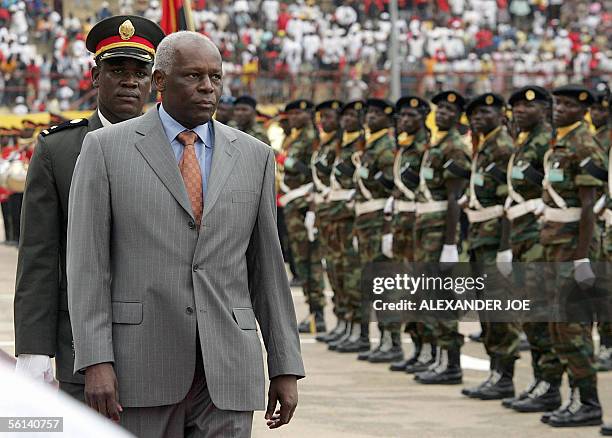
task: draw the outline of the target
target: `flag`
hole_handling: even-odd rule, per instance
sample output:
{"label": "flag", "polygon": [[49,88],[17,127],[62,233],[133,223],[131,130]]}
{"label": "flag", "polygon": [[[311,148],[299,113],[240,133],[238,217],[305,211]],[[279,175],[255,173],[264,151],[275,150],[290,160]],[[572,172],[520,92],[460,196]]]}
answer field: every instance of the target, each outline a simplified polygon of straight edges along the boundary
{"label": "flag", "polygon": [[162,0],[162,16],[160,25],[166,34],[168,34],[182,30],[195,30],[191,9],[190,0]]}

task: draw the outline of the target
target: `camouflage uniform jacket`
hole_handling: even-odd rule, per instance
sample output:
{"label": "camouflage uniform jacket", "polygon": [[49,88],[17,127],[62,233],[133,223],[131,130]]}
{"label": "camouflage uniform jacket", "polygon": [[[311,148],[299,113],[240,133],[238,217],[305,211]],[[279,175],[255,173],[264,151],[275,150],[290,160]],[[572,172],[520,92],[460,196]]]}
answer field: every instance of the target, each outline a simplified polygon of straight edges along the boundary
{"label": "camouflage uniform jacket", "polygon": [[318,202],[316,206],[317,213],[321,215],[329,214],[332,204],[327,202],[322,202],[321,198],[325,197],[330,190],[330,176],[332,171],[332,167],[335,159],[337,146],[340,140],[334,131],[333,133],[321,133],[322,143],[316,151],[314,151],[311,157],[310,167],[317,197]]}
{"label": "camouflage uniform jacket", "polygon": [[389,134],[389,130],[385,129],[372,134],[366,141],[366,145],[363,154],[359,155],[354,155],[352,159],[357,159],[360,164],[357,168],[355,174],[358,189],[356,195],[357,202],[363,202],[373,199],[377,199],[389,197],[392,193],[393,188],[388,188],[378,180],[381,176],[386,180],[393,181],[393,169],[395,142]]}
{"label": "camouflage uniform jacket", "polygon": [[[360,149],[364,142],[363,132],[359,131],[352,133],[344,132],[341,142],[340,154],[335,157],[330,175],[330,186],[332,190],[356,190],[356,184],[353,177],[355,169],[351,159],[354,153]],[[330,215],[335,219],[342,219],[354,216],[354,211],[352,207],[353,202],[349,200],[343,200],[341,201],[331,201],[331,205]]]}
{"label": "camouflage uniform jacket", "polygon": [[260,124],[255,122],[252,126],[243,131],[247,134],[252,136],[266,144],[270,145],[271,143],[267,135],[265,128]]}
{"label": "camouflage uniform jacket", "polygon": [[[316,133],[313,128],[309,127],[298,130],[294,130],[285,144],[287,148],[287,157],[284,163],[284,171],[283,184],[289,189],[293,190],[312,182],[312,175],[310,169],[310,162],[314,144],[317,140]],[[290,202],[297,208],[302,208],[307,206],[306,196]]]}
{"label": "camouflage uniform jacket", "polygon": [[[453,128],[445,134],[439,133],[443,137],[434,143],[425,152],[422,159],[420,169],[420,185],[417,191],[417,202],[440,201],[447,201],[447,195],[446,182],[450,179],[456,179],[457,177],[444,168],[444,164],[451,160],[466,171],[470,169],[469,158],[466,152],[466,147],[460,134],[457,130]],[[417,216],[415,228],[431,228],[444,227],[446,223],[446,211],[422,214]],[[431,199],[428,199],[426,188],[431,195]]]}
{"label": "camouflage uniform jacket", "polygon": [[[512,164],[508,166],[507,175],[511,183],[513,191],[525,200],[541,198],[542,194],[541,184],[536,184],[528,180],[521,169],[528,165],[539,173],[543,175],[543,158],[550,145],[552,138],[552,130],[548,124],[541,123],[528,132],[521,133],[515,143],[516,147],[513,157]],[[540,226],[533,212],[513,219],[511,230],[511,243],[531,240],[539,241]],[[511,198],[516,195],[509,193]]]}
{"label": "camouflage uniform jacket", "polygon": [[[504,127],[500,126],[485,136],[481,144],[472,159],[470,186],[468,190],[469,208],[478,210],[478,204],[484,208],[504,205],[505,200],[508,193],[506,179],[500,180],[494,177],[493,173],[486,170],[491,164],[495,164],[495,168],[502,172],[506,171],[510,157],[513,151],[513,141]],[[501,223],[500,218],[494,218],[486,221],[470,223],[468,231],[469,248],[473,249],[483,246],[499,246],[501,234]]]}
{"label": "camouflage uniform jacket", "polygon": [[597,142],[601,147],[605,155],[609,152],[612,141],[611,137],[612,133],[609,124],[601,127],[596,131],[594,137]]}
{"label": "camouflage uniform jacket", "polygon": [[[590,157],[596,165],[602,167],[606,166],[606,159],[601,149],[594,139],[585,122],[579,122],[565,129],[569,131],[562,136],[558,134],[554,146],[548,151],[544,160],[545,171],[549,173],[548,182],[550,186],[562,199],[568,208],[575,207],[580,207],[579,187],[590,187],[603,188],[603,182],[588,174],[580,165],[581,161]],[[540,240],[543,245],[556,245],[563,244],[571,247],[577,245],[579,229],[579,221],[566,223],[552,222],[544,222],[540,235]],[[547,207],[560,208],[546,188],[543,193],[543,201]]]}

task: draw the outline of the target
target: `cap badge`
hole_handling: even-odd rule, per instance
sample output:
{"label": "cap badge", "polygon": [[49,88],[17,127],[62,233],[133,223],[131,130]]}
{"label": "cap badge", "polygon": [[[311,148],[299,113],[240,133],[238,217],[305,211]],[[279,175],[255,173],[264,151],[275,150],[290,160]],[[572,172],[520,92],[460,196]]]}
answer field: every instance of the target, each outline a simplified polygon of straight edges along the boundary
{"label": "cap badge", "polygon": [[307,103],[303,101],[299,104],[300,109],[305,110],[307,107]]}
{"label": "cap badge", "polygon": [[448,102],[453,103],[456,101],[457,97],[454,93],[452,93],[448,95],[447,100]]}
{"label": "cap badge", "polygon": [[414,108],[418,107],[419,102],[418,101],[416,98],[414,98],[410,100],[410,105],[413,109]]}
{"label": "cap badge", "polygon": [[334,101],[331,105],[332,109],[338,109],[339,107],[339,103],[336,101]]}
{"label": "cap badge", "polygon": [[389,106],[387,106],[386,108],[385,106],[384,113],[387,114],[391,114],[393,112],[393,108]]}
{"label": "cap badge", "polygon": [[494,97],[490,95],[488,95],[487,97],[486,95],[485,101],[487,105],[492,105],[494,102]]}
{"label": "cap badge", "polygon": [[360,102],[358,102],[354,104],[354,108],[357,110],[361,110],[363,108],[363,104]]}
{"label": "cap badge", "polygon": [[584,101],[587,100],[588,96],[587,92],[581,92],[578,97],[580,101]]}
{"label": "cap badge", "polygon": [[126,20],[120,25],[119,30],[119,34],[122,40],[128,40],[133,37],[135,33],[135,29],[131,21],[130,20]]}
{"label": "cap badge", "polygon": [[525,94],[526,99],[529,101],[530,101],[534,100],[536,96],[535,97],[535,92],[532,90],[527,90]]}

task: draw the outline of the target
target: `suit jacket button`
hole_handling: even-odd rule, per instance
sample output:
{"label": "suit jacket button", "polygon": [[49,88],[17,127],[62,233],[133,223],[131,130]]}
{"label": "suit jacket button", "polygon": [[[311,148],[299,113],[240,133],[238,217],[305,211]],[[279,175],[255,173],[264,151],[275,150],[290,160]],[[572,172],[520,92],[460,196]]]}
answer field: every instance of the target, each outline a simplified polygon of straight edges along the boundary
{"label": "suit jacket button", "polygon": [[189,314],[193,314],[194,310],[191,306],[188,306],[186,309],[186,313]]}
{"label": "suit jacket button", "polygon": [[196,263],[194,266],[193,264],[192,270],[193,268],[193,272],[194,272],[198,271],[199,267]]}
{"label": "suit jacket button", "polygon": [[195,227],[195,223],[194,221],[190,221],[188,222],[188,226],[190,229],[194,229]]}

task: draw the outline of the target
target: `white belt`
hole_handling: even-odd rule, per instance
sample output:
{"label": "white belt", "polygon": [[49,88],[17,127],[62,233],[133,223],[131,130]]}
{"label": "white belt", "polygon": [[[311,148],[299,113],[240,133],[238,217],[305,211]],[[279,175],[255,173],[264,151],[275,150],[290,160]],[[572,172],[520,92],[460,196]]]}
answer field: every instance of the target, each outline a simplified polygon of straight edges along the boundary
{"label": "white belt", "polygon": [[314,193],[313,196],[313,200],[316,205],[322,204],[322,203],[326,202],[325,195],[320,193]]}
{"label": "white belt", "polygon": [[470,223],[478,223],[501,217],[504,213],[504,209],[502,205],[494,205],[496,206],[486,207],[479,210],[467,209],[464,210],[467,216]]}
{"label": "white belt", "polygon": [[332,202],[333,201],[347,201],[351,200],[354,195],[355,191],[354,189],[340,189],[336,190],[332,190],[329,194],[328,197],[328,201]]}
{"label": "white belt", "polygon": [[411,201],[395,200],[394,203],[394,211],[395,213],[406,212],[415,212],[417,207],[417,205],[415,202]]}
{"label": "white belt", "polygon": [[434,213],[439,212],[446,211],[448,207],[448,201],[430,201],[428,202],[420,202],[416,203],[416,214],[419,215],[430,213]]}
{"label": "white belt", "polygon": [[569,223],[573,222],[577,222],[580,220],[582,209],[578,207],[564,208],[566,209],[547,207],[544,210],[544,218],[545,222]]}
{"label": "white belt", "polygon": [[606,228],[612,227],[612,209],[605,209],[602,215],[603,219],[605,223]]}
{"label": "white belt", "polygon": [[374,199],[367,201],[363,202],[359,202],[355,204],[355,215],[358,216],[376,211],[383,210],[385,206],[387,199],[385,198],[381,198],[379,199]]}
{"label": "white belt", "polygon": [[519,203],[510,207],[506,209],[506,217],[511,221],[517,218],[533,212],[538,210],[543,204],[542,198],[536,198],[532,199]]}
{"label": "white belt", "polygon": [[312,190],[313,185],[312,183],[308,183],[290,191],[280,197],[279,200],[280,205],[284,207],[292,201],[305,196]]}

